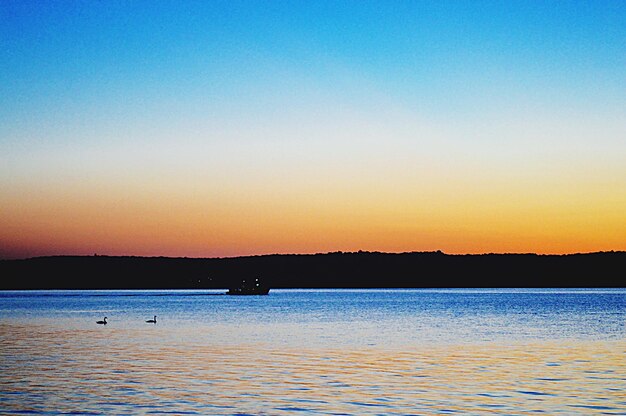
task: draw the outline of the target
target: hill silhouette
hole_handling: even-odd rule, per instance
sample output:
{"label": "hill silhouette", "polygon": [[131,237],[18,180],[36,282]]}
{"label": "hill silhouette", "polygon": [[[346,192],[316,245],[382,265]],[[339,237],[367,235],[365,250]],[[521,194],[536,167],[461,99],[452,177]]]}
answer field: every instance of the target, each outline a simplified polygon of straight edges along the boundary
{"label": "hill silhouette", "polygon": [[112,256],[59,256],[0,261],[0,289],[162,289],[227,288],[237,284],[242,278],[259,277],[271,288],[442,288],[465,287],[625,287],[623,272],[626,268],[626,252],[603,252],[584,254],[554,255],[519,254],[451,255],[438,252],[385,253],[360,251],[347,253],[265,255],[227,258],[116,257]]}

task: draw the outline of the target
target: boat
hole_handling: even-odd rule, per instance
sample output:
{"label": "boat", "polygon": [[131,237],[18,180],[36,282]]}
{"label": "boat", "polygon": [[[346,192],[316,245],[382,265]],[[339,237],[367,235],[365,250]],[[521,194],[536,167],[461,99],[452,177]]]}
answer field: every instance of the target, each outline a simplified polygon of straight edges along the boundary
{"label": "boat", "polygon": [[270,288],[262,284],[259,278],[255,278],[253,279],[242,279],[241,283],[237,286],[231,287],[226,294],[229,295],[268,295]]}

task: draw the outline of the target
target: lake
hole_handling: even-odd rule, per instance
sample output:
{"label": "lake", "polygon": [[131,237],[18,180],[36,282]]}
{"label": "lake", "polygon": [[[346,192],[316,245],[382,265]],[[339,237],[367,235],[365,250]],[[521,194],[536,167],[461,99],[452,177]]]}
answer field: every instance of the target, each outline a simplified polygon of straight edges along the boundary
{"label": "lake", "polygon": [[[0,413],[25,414],[284,414],[304,413],[332,415],[470,413],[626,414],[626,289],[511,289],[379,290],[272,290],[269,296],[227,297],[219,291],[0,291]],[[144,323],[157,314],[157,324]],[[107,326],[94,323],[106,316]]]}

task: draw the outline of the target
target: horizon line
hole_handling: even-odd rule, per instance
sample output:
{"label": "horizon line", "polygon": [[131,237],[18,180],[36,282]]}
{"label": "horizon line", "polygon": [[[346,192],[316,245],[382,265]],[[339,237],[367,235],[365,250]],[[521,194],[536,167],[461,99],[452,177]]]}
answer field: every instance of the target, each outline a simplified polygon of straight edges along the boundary
{"label": "horizon line", "polygon": [[626,250],[606,250],[586,252],[555,253],[515,252],[494,252],[472,253],[446,253],[441,250],[423,251],[406,251],[398,252],[376,251],[361,250],[353,251],[338,251],[307,253],[276,253],[254,254],[234,256],[201,257],[179,256],[155,255],[116,255],[93,253],[95,254],[58,254],[27,257],[0,258],[0,261],[29,260],[46,258],[69,257],[97,257],[120,258],[139,258],[152,259],[156,258],[167,259],[230,259],[260,257],[281,256],[306,256],[348,254],[376,254],[395,255],[418,254],[436,254],[450,256],[475,256],[498,255],[523,255],[546,256],[563,256],[588,255],[614,253],[626,253]]}

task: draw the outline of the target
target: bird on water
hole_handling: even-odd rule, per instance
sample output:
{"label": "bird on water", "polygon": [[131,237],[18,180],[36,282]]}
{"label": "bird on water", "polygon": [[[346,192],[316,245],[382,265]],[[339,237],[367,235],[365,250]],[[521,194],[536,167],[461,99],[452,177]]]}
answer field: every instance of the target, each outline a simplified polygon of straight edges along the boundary
{"label": "bird on water", "polygon": [[104,320],[100,321],[95,322],[98,324],[106,325],[107,323],[107,318],[105,315]]}
{"label": "bird on water", "polygon": [[144,321],[147,323],[152,323],[156,324],[157,322],[156,318],[157,318],[156,314],[153,319],[148,320]]}

